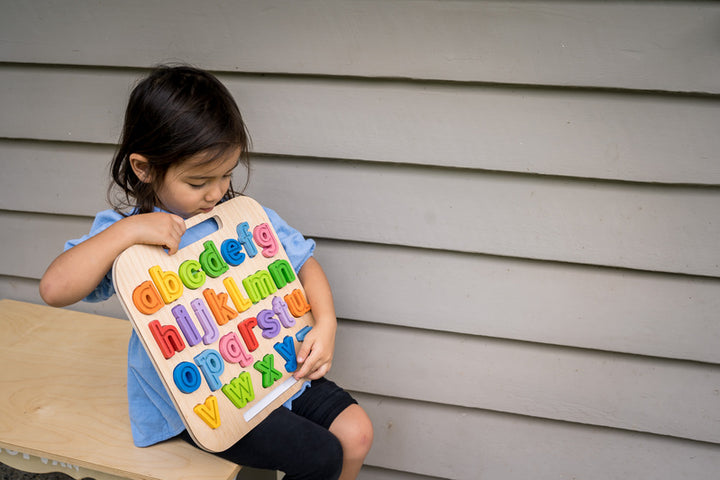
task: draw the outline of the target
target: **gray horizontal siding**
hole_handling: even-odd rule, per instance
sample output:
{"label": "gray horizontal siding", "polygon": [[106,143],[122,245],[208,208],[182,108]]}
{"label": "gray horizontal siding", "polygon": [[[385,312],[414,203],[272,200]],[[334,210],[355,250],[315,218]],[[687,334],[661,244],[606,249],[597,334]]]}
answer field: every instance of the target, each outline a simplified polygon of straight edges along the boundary
{"label": "gray horizontal siding", "polygon": [[641,357],[481,338],[427,331],[350,322],[341,324],[337,342],[338,351],[344,353],[335,363],[333,376],[349,389],[395,397],[559,420],[653,433],[716,443],[720,443],[720,401],[720,370],[717,366],[682,362],[661,361]]}
{"label": "gray horizontal siding", "polygon": [[720,449],[715,445],[660,436],[510,415],[371,395],[357,394],[357,398],[368,411],[375,422],[375,443],[370,455],[370,463],[392,469],[456,479],[486,479],[521,480],[529,478],[547,480],[580,478],[590,480],[645,478],[668,480],[686,479],[711,480],[715,478],[720,460]]}
{"label": "gray horizontal siding", "polygon": [[[332,283],[338,314],[344,318],[376,323],[491,337],[697,361],[720,364],[717,346],[720,335],[720,326],[716,320],[720,304],[720,280],[712,278],[666,275],[547,262],[538,262],[443,251],[341,241],[319,240],[318,256]],[[0,241],[9,251],[22,253],[8,256],[3,263],[4,275],[38,279],[52,259],[61,251],[65,240],[80,237],[89,230],[91,218],[0,211]],[[119,308],[106,312],[123,318],[124,312]],[[452,275],[441,275],[440,272],[456,272]]]}
{"label": "gray horizontal siding", "polygon": [[[720,463],[720,448],[712,444],[619,429],[598,427],[564,421],[558,421],[409,399],[406,391],[398,397],[355,392],[354,395],[373,418],[375,429],[375,445],[367,462],[384,467],[365,470],[360,478],[367,480],[420,480],[428,478],[499,478],[511,480],[527,478],[552,479],[573,477],[592,479],[652,478],[674,480],[678,478],[711,479]],[[387,366],[378,369],[378,379],[391,378],[389,389],[405,389],[402,380],[416,375],[407,373],[407,363],[423,362],[422,370],[442,368],[441,361],[421,355],[395,356],[387,360]],[[364,342],[365,349],[358,354],[353,351],[338,355],[333,374],[334,380],[354,382],[353,386],[371,390],[366,384],[367,378],[353,379],[362,369],[348,365],[358,359],[364,363],[370,350]],[[446,368],[446,373],[417,378],[411,392],[420,390],[435,394],[447,388],[458,389],[457,374],[466,364]],[[0,294],[31,301],[36,293],[36,282],[0,276]],[[356,343],[348,338],[360,331],[354,323],[342,322],[339,351]],[[462,379],[466,382],[483,380],[478,389],[486,398],[489,392],[508,383],[501,377],[491,381],[486,378]],[[114,299],[108,304],[77,304],[83,311],[104,312],[115,309],[122,314]],[[665,418],[678,427],[687,420],[681,413],[686,411],[689,400]],[[568,410],[586,410],[588,403],[572,404],[570,397],[554,398]],[[606,372],[626,380],[625,370],[616,364]],[[651,360],[645,360],[645,367],[634,373],[639,376],[650,371],[657,379]],[[391,329],[376,331],[371,341],[380,338],[395,334]],[[537,393],[516,385],[521,391],[520,396],[528,401]],[[627,392],[610,392],[606,396],[625,396],[632,403],[638,400]],[[420,336],[409,330],[401,335],[404,343]],[[441,356],[447,350],[428,348],[422,352]],[[643,359],[620,358],[622,362],[642,364]],[[568,375],[577,377],[580,373],[571,371],[575,365],[566,365]],[[617,361],[610,357],[604,360],[596,353],[599,366],[606,360]],[[548,358],[553,359],[552,349],[547,348]],[[546,372],[557,371],[557,366],[551,366]],[[467,391],[468,385],[461,385],[461,390]],[[412,473],[395,473],[397,469]],[[659,413],[647,412],[640,417]],[[671,363],[666,363],[666,368],[674,368]],[[494,357],[493,363],[500,361],[500,357]]]}
{"label": "gray horizontal siding", "polygon": [[[402,81],[371,82],[353,79],[220,75],[235,96],[250,128],[256,153],[434,165],[498,171],[637,181],[720,185],[720,166],[716,160],[720,145],[714,126],[720,123],[720,101],[712,98],[527,88],[513,88],[457,84],[441,85]],[[0,137],[29,138],[100,143],[116,143],[128,93],[140,71],[77,69],[7,65],[0,70],[0,102],[15,114],[0,118]]]}
{"label": "gray horizontal siding", "polygon": [[[352,163],[311,159],[265,159],[258,160],[248,194],[282,213],[308,235],[447,250],[678,273],[717,276],[720,272],[720,222],[715,222],[720,205],[720,189],[688,186],[643,185],[586,181],[413,166]],[[0,208],[87,215],[103,208],[106,166],[112,150],[101,156],[94,147],[77,155],[74,150],[50,144],[38,145],[3,141],[4,185],[8,193],[0,203]],[[51,172],[62,171],[75,181],[59,186]],[[41,187],[32,192],[24,191],[23,180]],[[79,190],[95,200],[86,204]],[[303,209],[296,208],[298,196],[303,197]]]}
{"label": "gray horizontal siding", "polygon": [[[336,361],[335,374],[350,388],[372,393],[584,423],[644,431],[707,441],[717,441],[717,425],[707,418],[720,418],[720,412],[716,412],[720,370],[715,366],[681,362],[659,362],[654,359],[505,341],[420,329],[391,327],[394,315],[382,315],[383,323],[367,324],[352,322],[342,324],[338,338],[338,351],[344,354]],[[11,251],[24,250],[38,253],[35,263],[37,275],[55,254],[45,243],[47,238],[42,232],[52,232],[64,238],[74,237],[73,231],[85,231],[72,224],[88,223],[79,217],[75,223],[55,216],[35,215],[36,223],[23,214],[7,214],[0,218],[6,226],[1,242]],[[427,315],[421,304],[413,313],[436,330],[452,329],[436,322],[465,314],[463,310],[446,307],[445,314]],[[19,274],[29,271],[27,258],[7,259],[6,272]],[[345,301],[352,302],[353,292],[341,289],[335,292],[339,315],[344,316]],[[349,244],[343,253],[342,242],[330,242],[336,246],[335,259],[352,258],[354,248]],[[327,265],[330,278],[343,277],[344,265],[329,261]],[[404,294],[399,302],[377,302],[397,308],[407,316],[408,303]],[[359,276],[373,272],[372,266],[356,262],[352,270]],[[371,299],[372,291],[360,290],[361,283],[353,286]],[[391,276],[385,287],[391,293],[394,280]],[[23,239],[24,246],[12,244],[14,239]],[[478,305],[469,314],[482,315]],[[477,389],[478,385],[493,385],[492,389]],[[697,408],[683,409],[690,401]],[[646,338],[637,336],[638,343],[647,342]],[[388,252],[380,258],[396,257]]]}
{"label": "gray horizontal siding", "polygon": [[5,0],[0,25],[0,57],[6,61],[143,67],[161,60],[185,59],[217,70],[378,77],[397,77],[465,81],[624,88],[720,93],[720,66],[716,30],[720,7],[714,2],[602,2],[445,1],[379,0],[361,2],[325,0],[291,2],[259,0],[236,2],[220,0],[184,0],[171,3],[127,0],[119,4],[86,0],[60,4],[49,0]]}
{"label": "gray horizontal siding", "polygon": [[438,480],[440,477],[429,476],[396,471],[396,470],[383,469],[365,465],[358,476],[358,480]]}

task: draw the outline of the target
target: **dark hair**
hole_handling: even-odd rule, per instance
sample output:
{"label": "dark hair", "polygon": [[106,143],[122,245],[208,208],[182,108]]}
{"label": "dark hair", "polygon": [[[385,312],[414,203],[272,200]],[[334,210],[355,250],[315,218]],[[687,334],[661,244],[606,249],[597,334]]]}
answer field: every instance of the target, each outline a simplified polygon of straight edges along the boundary
{"label": "dark hair", "polygon": [[[136,209],[136,213],[149,213],[157,203],[155,194],[169,167],[200,153],[208,153],[207,162],[213,161],[232,149],[240,147],[242,153],[240,160],[249,175],[249,162],[248,155],[250,138],[236,102],[223,84],[211,73],[186,65],[173,66],[163,65],[156,68],[135,86],[130,96],[125,116],[121,138],[111,165],[112,182],[108,190],[109,201],[118,212],[127,207]],[[148,160],[152,177],[151,183],[144,183],[135,174],[129,162],[130,154],[140,154]],[[231,185],[223,200],[231,198],[237,194]],[[123,192],[112,199],[113,187],[118,187]]]}

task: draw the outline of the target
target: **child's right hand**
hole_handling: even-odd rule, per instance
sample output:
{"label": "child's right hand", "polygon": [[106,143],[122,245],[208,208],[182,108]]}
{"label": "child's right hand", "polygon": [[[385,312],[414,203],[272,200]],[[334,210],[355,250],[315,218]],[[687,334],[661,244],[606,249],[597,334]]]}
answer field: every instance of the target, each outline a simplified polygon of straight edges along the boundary
{"label": "child's right hand", "polygon": [[165,246],[171,255],[177,252],[180,239],[186,228],[183,219],[176,215],[160,212],[146,214],[132,215],[116,222],[96,235],[62,253],[51,263],[40,282],[40,294],[44,301],[50,305],[60,307],[74,303],[84,298],[96,288],[111,268],[115,258],[127,248],[135,244],[145,244]]}
{"label": "child's right hand", "polygon": [[153,212],[153,213],[134,215],[125,218],[121,222],[125,223],[124,227],[127,228],[132,232],[133,238],[132,244],[141,244],[158,245],[167,249],[169,254],[172,255],[177,252],[181,238],[186,229],[184,221],[181,217],[173,214],[162,212]]}

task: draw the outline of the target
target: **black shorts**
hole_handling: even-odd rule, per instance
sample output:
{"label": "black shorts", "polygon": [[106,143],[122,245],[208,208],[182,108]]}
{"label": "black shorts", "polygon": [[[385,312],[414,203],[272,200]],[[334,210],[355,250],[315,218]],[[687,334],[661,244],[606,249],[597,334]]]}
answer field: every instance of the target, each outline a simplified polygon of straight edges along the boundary
{"label": "black shorts", "polygon": [[[328,431],[330,426],[337,416],[349,406],[357,403],[347,392],[331,381],[322,378],[311,382],[311,386],[304,391],[302,395],[293,401],[291,410],[281,407],[272,412],[267,418],[226,451],[214,454],[237,464],[251,467],[284,471],[286,480],[297,479],[310,479],[317,480],[338,478],[342,467],[342,449],[337,438]],[[188,432],[184,431],[180,437],[194,445]]]}
{"label": "black shorts", "polygon": [[292,402],[292,412],[305,418],[327,429],[328,429],[337,416],[349,406],[358,403],[351,395],[331,381],[323,378],[311,382],[311,386],[304,391],[303,394]]}

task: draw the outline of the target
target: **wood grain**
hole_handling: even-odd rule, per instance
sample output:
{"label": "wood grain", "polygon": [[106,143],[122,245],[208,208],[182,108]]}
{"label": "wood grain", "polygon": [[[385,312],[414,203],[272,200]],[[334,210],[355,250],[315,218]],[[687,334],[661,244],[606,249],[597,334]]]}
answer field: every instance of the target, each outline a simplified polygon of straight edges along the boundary
{"label": "wood grain", "polygon": [[127,343],[131,330],[130,323],[121,320],[7,300],[0,300],[0,324],[4,346],[0,351],[0,363],[3,367],[0,376],[0,446],[108,473],[137,480],[216,479],[233,479],[239,470],[238,466],[197,449],[180,440],[167,441],[147,448],[134,448],[127,413],[126,368]]}

